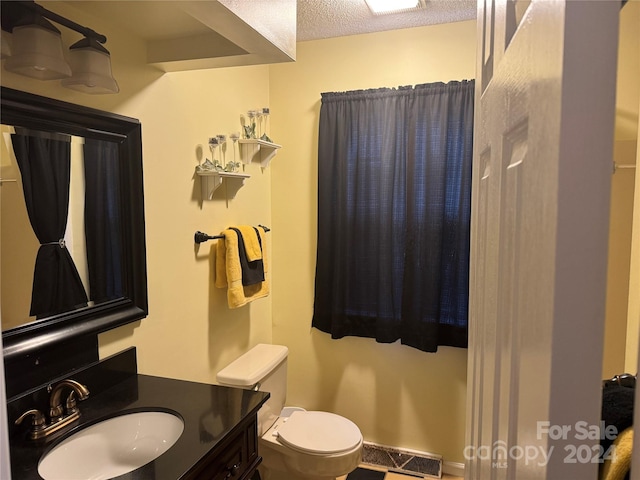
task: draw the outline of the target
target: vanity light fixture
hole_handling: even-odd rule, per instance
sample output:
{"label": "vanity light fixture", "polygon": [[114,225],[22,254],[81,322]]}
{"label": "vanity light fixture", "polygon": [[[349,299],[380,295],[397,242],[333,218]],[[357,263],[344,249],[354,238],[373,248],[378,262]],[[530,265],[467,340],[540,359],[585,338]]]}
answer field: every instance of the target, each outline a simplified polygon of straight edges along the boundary
{"label": "vanity light fixture", "polygon": [[73,73],[71,77],[63,79],[60,83],[65,87],[90,94],[100,94],[119,93],[119,87],[112,75],[110,57],[109,51],[94,38],[90,37],[86,37],[72,45],[69,49],[69,59]]}
{"label": "vanity light fixture", "polygon": [[71,69],[64,58],[61,32],[47,20],[39,14],[34,14],[26,23],[14,25],[12,31],[12,54],[5,62],[5,69],[18,74],[42,80],[60,79],[71,75]]}
{"label": "vanity light fixture", "polygon": [[416,9],[421,8],[421,0],[366,0],[366,2],[371,11],[376,15],[384,14],[399,13]]}
{"label": "vanity light fixture", "polygon": [[[5,58],[5,34],[12,33],[11,51],[6,51],[5,70],[43,80],[63,79],[62,86],[92,94],[119,93],[119,87],[112,75],[109,51],[103,45],[107,41],[106,37],[87,27],[82,26],[37,4],[33,0],[2,2],[2,57]],[[49,20],[82,34],[84,38],[71,46],[69,50],[69,63],[65,60],[60,32]]]}

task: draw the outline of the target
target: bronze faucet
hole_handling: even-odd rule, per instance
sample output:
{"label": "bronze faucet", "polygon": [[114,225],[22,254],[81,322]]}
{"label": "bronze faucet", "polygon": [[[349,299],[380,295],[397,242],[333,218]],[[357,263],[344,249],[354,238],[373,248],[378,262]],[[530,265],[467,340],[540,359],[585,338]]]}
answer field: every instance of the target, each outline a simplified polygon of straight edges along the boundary
{"label": "bronze faucet", "polygon": [[50,418],[51,422],[58,421],[63,418],[63,409],[61,401],[61,394],[64,389],[68,388],[72,390],[67,398],[66,403],[67,416],[78,412],[75,396],[77,394],[77,399],[81,401],[89,397],[89,391],[87,387],[74,380],[68,379],[60,382],[54,386],[49,386],[48,390],[50,393]]}
{"label": "bronze faucet", "polygon": [[[48,436],[68,425],[80,417],[80,413],[76,404],[76,395],[78,400],[85,400],[89,395],[89,391],[87,387],[74,380],[68,379],[61,381],[54,386],[50,384],[47,389],[50,394],[49,424],[46,423],[45,416],[38,410],[32,409],[25,412],[14,422],[19,425],[28,415],[33,415],[29,437],[34,440]],[[66,399],[65,408],[63,408],[61,398],[62,392],[66,389],[72,390]]]}

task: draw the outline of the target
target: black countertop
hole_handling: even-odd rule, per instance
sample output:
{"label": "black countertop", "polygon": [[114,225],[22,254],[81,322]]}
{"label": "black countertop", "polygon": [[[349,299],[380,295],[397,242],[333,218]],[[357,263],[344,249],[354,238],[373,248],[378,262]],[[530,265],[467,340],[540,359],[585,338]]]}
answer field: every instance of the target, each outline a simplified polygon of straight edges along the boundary
{"label": "black countertop", "polygon": [[270,395],[267,393],[137,374],[131,376],[78,404],[82,416],[77,425],[57,438],[41,443],[27,440],[22,434],[12,437],[10,448],[13,480],[41,480],[37,470],[39,459],[60,441],[82,428],[109,417],[127,412],[154,410],[176,412],[184,421],[184,432],[174,445],[166,452],[150,463],[118,478],[124,480],[178,480],[186,477],[189,472],[213,450],[228,438],[230,432],[244,420],[255,414]]}

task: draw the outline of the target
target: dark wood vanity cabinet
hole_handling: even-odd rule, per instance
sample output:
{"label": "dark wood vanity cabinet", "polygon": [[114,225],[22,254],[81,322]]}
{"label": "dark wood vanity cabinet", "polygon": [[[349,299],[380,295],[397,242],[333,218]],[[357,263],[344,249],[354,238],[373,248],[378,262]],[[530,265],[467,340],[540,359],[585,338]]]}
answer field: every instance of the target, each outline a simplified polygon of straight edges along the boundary
{"label": "dark wood vanity cabinet", "polygon": [[257,419],[255,414],[240,424],[229,434],[229,438],[217,447],[190,472],[185,478],[189,480],[242,480],[254,478],[256,470],[262,459],[258,454]]}
{"label": "dark wood vanity cabinet", "polygon": [[[159,411],[173,413],[184,421],[183,433],[169,450],[152,461],[121,477],[133,480],[259,480],[257,469],[262,460],[258,452],[257,414],[269,397],[269,393],[152,376],[137,373],[135,348],[131,348],[92,365],[74,372],[74,379],[91,387],[91,396],[79,405],[82,412],[80,428],[120,415],[143,411]],[[43,480],[38,473],[39,460],[52,446],[51,442],[40,443],[29,441],[22,430],[11,422],[13,428],[10,444],[12,477],[16,480]],[[37,391],[29,392],[12,400],[6,405],[9,419],[15,419],[23,412],[35,407],[46,408],[49,398],[46,384]]]}

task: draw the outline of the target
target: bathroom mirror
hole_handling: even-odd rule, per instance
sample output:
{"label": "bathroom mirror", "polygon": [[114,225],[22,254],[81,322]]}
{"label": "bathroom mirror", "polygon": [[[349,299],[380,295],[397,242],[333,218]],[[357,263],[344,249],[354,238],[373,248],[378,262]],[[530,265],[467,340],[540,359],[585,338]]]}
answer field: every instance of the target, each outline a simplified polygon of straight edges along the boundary
{"label": "bathroom mirror", "polygon": [[[17,319],[5,318],[9,314],[2,311],[4,359],[10,361],[76,338],[99,333],[145,317],[148,311],[147,303],[146,256],[144,221],[141,124],[134,119],[2,87],[0,95],[0,120],[2,124],[4,166],[12,154],[19,164],[18,178],[2,178],[0,188],[7,189],[21,187],[26,193],[9,197],[14,204],[4,211],[25,211],[20,227],[3,222],[3,229],[14,229],[12,242],[3,239],[0,249],[11,248],[12,261],[29,274],[32,284],[15,296],[27,296],[29,300]],[[48,273],[49,280],[42,281],[37,269],[50,267],[38,265],[47,250],[72,260]],[[56,215],[49,207],[63,211],[61,239],[43,238],[41,224]],[[66,204],[42,200],[50,185],[52,189],[63,190],[69,197]],[[59,164],[66,165],[66,183],[51,186],[49,182],[59,174]],[[11,288],[17,285],[17,273],[4,277],[0,288]],[[50,144],[66,149],[67,160],[59,163]],[[43,302],[43,298],[54,295],[60,289],[65,301]],[[16,247],[22,238],[22,243],[34,245],[30,249]],[[40,220],[36,219],[36,206],[40,202]],[[73,221],[75,228],[64,230]],[[61,270],[75,271],[71,276]],[[73,294],[74,287],[81,293]],[[39,150],[48,150],[40,156]]]}

